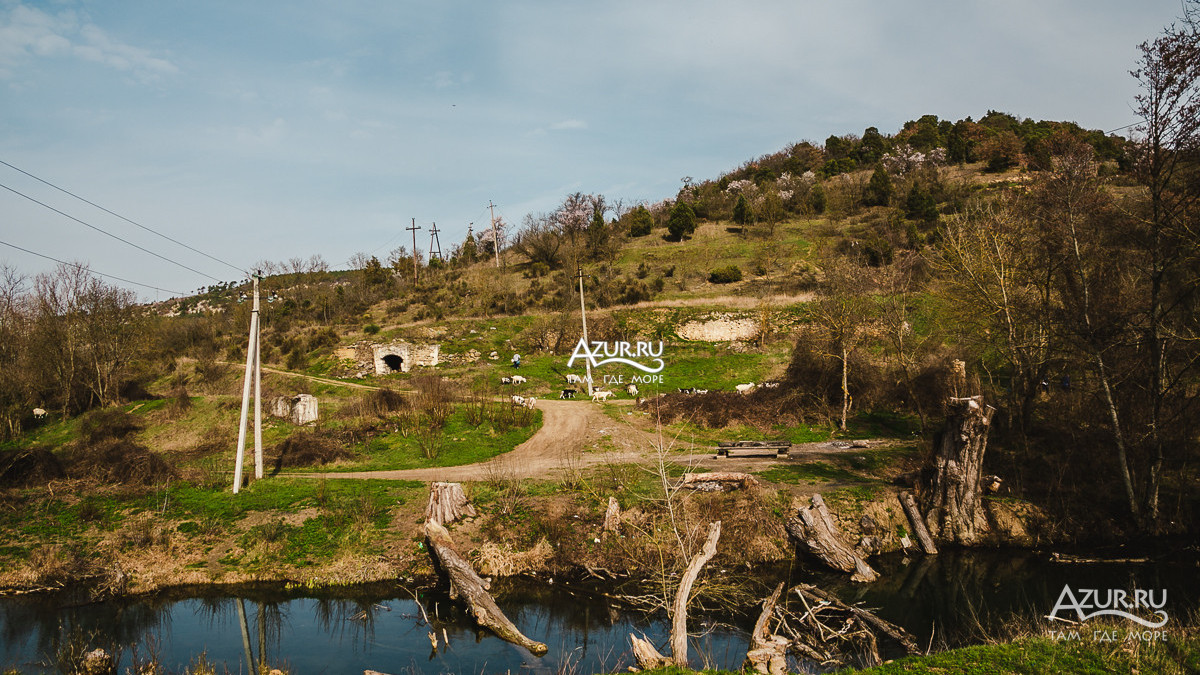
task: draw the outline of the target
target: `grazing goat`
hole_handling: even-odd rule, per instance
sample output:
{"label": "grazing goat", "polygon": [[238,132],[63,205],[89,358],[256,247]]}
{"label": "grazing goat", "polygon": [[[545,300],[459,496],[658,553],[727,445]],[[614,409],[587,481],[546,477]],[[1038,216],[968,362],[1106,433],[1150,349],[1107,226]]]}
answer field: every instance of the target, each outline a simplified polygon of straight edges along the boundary
{"label": "grazing goat", "polygon": [[746,384],[738,384],[735,388],[738,394],[747,394],[755,390],[757,386],[754,382],[751,382]]}
{"label": "grazing goat", "polygon": [[572,399],[576,397],[577,391],[576,389],[563,389],[560,394],[559,399]]}
{"label": "grazing goat", "polygon": [[524,400],[523,404],[526,408],[530,409],[534,409],[535,405],[537,399],[533,397],[529,397]]}
{"label": "grazing goat", "polygon": [[778,388],[780,385],[780,383],[776,381],[772,381],[770,382],[764,382],[760,385],[762,388],[769,389]]}
{"label": "grazing goat", "polygon": [[526,404],[526,398],[516,395],[512,395],[511,400],[513,405],[522,406]]}
{"label": "grazing goat", "polygon": [[613,391],[603,390],[596,390],[592,395],[592,401],[607,401],[608,398],[614,395]]}
{"label": "grazing goat", "polygon": [[513,378],[511,377],[506,376],[501,378],[501,384],[504,385],[508,385],[513,384]]}
{"label": "grazing goat", "polygon": [[573,373],[568,373],[565,377],[567,384],[582,384],[584,381],[583,377]]}
{"label": "grazing goat", "polygon": [[678,388],[677,391],[682,394],[692,394],[697,391],[693,388]]}
{"label": "grazing goat", "polygon": [[693,393],[698,395],[703,394],[707,394],[709,390],[707,389],[695,389],[694,388]]}
{"label": "grazing goat", "polygon": [[41,408],[34,408],[32,412],[35,419],[44,419],[48,414],[46,410]]}
{"label": "grazing goat", "polygon": [[638,388],[633,384],[629,384],[626,389],[630,396],[634,397],[638,396]]}
{"label": "grazing goat", "polygon": [[513,385],[522,384],[527,383],[527,379],[523,376],[518,375],[514,375],[511,379]]}

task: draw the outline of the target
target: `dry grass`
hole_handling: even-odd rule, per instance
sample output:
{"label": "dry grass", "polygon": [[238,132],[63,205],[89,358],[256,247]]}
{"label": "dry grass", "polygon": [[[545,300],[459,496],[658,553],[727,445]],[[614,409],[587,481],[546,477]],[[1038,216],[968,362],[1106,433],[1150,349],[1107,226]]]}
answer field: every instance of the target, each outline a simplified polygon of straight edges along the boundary
{"label": "dry grass", "polygon": [[554,555],[553,547],[543,538],[529,551],[513,551],[509,546],[502,546],[492,542],[487,542],[476,551],[475,558],[481,574],[492,576],[511,576],[527,572],[541,570]]}

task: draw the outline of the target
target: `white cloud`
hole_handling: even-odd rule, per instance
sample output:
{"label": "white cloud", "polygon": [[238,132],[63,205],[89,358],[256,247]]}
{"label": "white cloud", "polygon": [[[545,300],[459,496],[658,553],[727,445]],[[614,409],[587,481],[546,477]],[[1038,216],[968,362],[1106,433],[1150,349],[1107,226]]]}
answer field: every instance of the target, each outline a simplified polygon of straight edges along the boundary
{"label": "white cloud", "polygon": [[48,58],[71,56],[132,74],[141,81],[149,81],[178,72],[177,66],[165,57],[155,55],[149,50],[123,43],[92,23],[81,23],[74,12],[66,11],[53,15],[39,9],[17,3],[5,12],[0,11],[0,77],[10,78],[17,68],[33,57]]}

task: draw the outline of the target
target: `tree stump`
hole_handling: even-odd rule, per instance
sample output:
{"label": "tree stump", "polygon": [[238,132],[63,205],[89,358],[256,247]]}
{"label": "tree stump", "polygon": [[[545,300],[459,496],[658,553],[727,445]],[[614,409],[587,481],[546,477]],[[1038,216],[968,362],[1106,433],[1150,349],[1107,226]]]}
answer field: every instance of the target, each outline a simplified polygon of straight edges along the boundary
{"label": "tree stump", "polygon": [[434,556],[434,562],[449,579],[452,599],[461,599],[478,624],[491,630],[502,639],[525,648],[538,657],[546,654],[548,650],[546,645],[528,638],[506,617],[486,590],[482,580],[469,564],[455,550],[448,531],[434,520],[428,520],[424,526],[429,549]]}
{"label": "tree stump", "polygon": [[980,481],[983,457],[986,450],[990,421],[981,396],[951,399],[945,427],[936,443],[934,462],[934,475],[925,519],[930,531],[943,540],[966,545],[974,544],[987,528],[986,518],[980,503]]}
{"label": "tree stump", "polygon": [[691,489],[714,492],[718,491],[727,492],[739,489],[748,489],[758,485],[759,481],[751,474],[736,472],[710,472],[706,473],[685,473],[682,482],[682,486]]}
{"label": "tree stump", "polygon": [[460,483],[433,482],[431,486],[431,490],[425,518],[441,525],[446,525],[465,516],[476,517],[476,512],[467,499]]}
{"label": "tree stump", "polygon": [[619,504],[616,498],[610,496],[604,519],[603,528],[603,533],[615,533],[619,531],[620,525],[620,509]]}
{"label": "tree stump", "polygon": [[796,517],[789,520],[786,525],[787,531],[798,541],[804,544],[813,555],[832,568],[852,573],[851,580],[858,582],[872,582],[878,578],[877,573],[849,546],[841,540],[837,529],[820,495],[815,493],[811,500],[811,507],[798,509]]}
{"label": "tree stump", "polygon": [[784,582],[780,582],[771,596],[763,600],[763,609],[753,629],[747,654],[743,666],[743,670],[750,670],[767,675],[784,675],[787,671],[786,652],[791,640],[774,634],[770,631],[770,621],[774,615],[776,606],[784,588]]}

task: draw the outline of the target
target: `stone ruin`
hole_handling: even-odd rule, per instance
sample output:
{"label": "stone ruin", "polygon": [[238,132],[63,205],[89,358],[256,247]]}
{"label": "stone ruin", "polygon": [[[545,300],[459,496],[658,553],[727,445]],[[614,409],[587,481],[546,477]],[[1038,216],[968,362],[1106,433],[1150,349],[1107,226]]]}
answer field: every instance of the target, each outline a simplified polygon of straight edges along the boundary
{"label": "stone ruin", "polygon": [[353,361],[361,377],[368,374],[383,375],[397,372],[408,373],[413,366],[437,366],[440,360],[440,344],[417,344],[400,341],[394,341],[387,343],[378,343],[360,342],[351,347],[338,349],[334,356],[342,360]]}
{"label": "stone ruin", "polygon": [[292,397],[280,396],[273,400],[270,411],[272,416],[288,419],[294,424],[302,425],[317,421],[319,413],[317,397],[307,394],[300,394]]}

